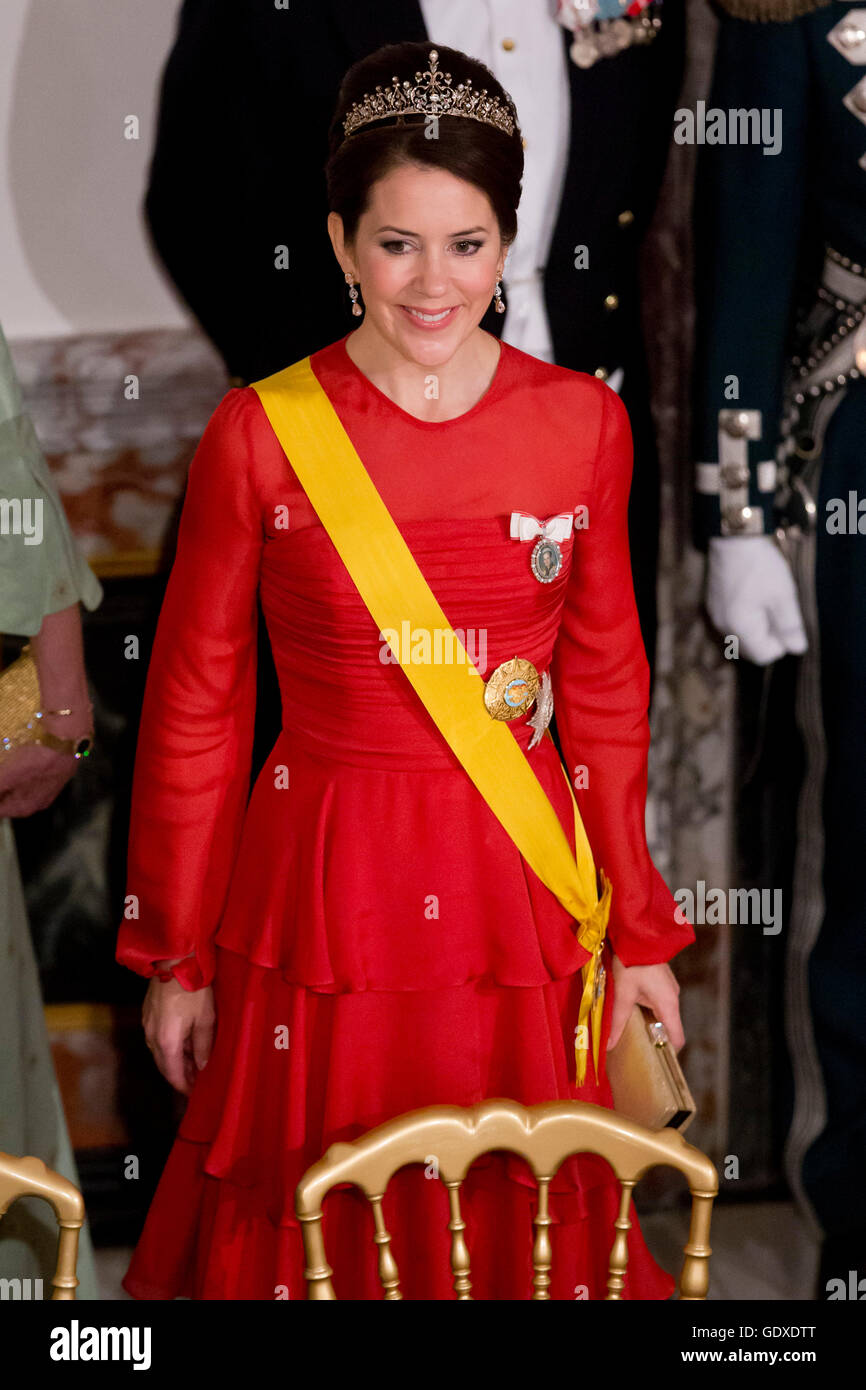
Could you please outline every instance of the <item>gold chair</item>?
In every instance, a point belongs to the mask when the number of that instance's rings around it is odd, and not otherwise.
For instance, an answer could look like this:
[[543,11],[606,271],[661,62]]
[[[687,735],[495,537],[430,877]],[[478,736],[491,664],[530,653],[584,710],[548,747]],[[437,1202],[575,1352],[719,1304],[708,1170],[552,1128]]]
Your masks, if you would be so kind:
[[0,1220],[19,1197],[36,1196],[45,1199],[54,1209],[60,1228],[56,1268],[52,1283],[53,1289],[52,1300],[74,1300],[78,1281],[76,1271],[79,1232],[84,1222],[85,1212],[82,1194],[69,1180],[47,1167],[43,1161],[35,1157],[18,1158],[0,1151]]
[[549,1235],[548,1188],[554,1174],[568,1156],[585,1151],[608,1160],[620,1183],[620,1202],[610,1258],[606,1300],[620,1300],[628,1256],[629,1204],[636,1182],[653,1166],[673,1166],[685,1175],[691,1195],[691,1220],[678,1287],[680,1300],[705,1300],[709,1282],[709,1234],[713,1202],[718,1190],[718,1174],[712,1161],[674,1129],[651,1130],[604,1107],[584,1102],[554,1101],[528,1107],[497,1098],[467,1109],[437,1104],[392,1119],[350,1143],[336,1143],[306,1171],[296,1190],[296,1208],[304,1243],[308,1300],[336,1300],[322,1233],[322,1198],[338,1183],[349,1182],[362,1189],[372,1206],[378,1252],[378,1272],[386,1300],[402,1300],[398,1272],[382,1210],[382,1198],[392,1175],[406,1164],[427,1162],[433,1154],[449,1197],[453,1286],[458,1300],[471,1300],[470,1257],[463,1235],[459,1190],[469,1168],[478,1156],[498,1149],[516,1152],[528,1162],[539,1186],[533,1250],[533,1299],[548,1301],[552,1253]]

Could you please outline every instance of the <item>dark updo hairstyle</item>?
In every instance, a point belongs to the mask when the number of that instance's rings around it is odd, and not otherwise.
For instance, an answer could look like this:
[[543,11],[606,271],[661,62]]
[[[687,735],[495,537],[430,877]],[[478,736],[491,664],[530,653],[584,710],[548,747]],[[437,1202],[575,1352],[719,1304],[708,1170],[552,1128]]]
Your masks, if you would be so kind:
[[[372,185],[402,163],[441,168],[477,187],[487,195],[495,213],[503,240],[508,246],[515,239],[523,168],[523,144],[514,103],[491,71],[483,64],[454,49],[436,45],[429,41],[385,45],[351,67],[343,80],[329,134],[329,157],[326,174],[330,210],[342,217],[346,242],[353,242],[359,219],[367,208]],[[484,90],[507,108],[515,121],[512,135],[474,118],[444,114],[438,119],[438,138],[426,138],[424,115],[391,116],[368,124],[346,137],[342,126],[352,106],[379,87],[390,88],[394,76],[415,83],[416,75],[428,69],[433,48],[439,53],[439,71],[451,74],[453,88],[470,80],[476,93]]]

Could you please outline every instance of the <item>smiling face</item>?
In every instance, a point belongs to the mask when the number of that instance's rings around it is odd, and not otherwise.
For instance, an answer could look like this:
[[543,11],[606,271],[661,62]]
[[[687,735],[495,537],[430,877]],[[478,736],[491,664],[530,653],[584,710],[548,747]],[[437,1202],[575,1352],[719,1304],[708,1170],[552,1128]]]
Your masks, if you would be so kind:
[[502,273],[506,251],[491,203],[482,189],[439,168],[403,164],[372,184],[368,207],[360,218],[353,244],[343,243],[341,218],[332,212],[328,227],[341,268],[352,271],[364,295],[364,333],[374,331],[402,356],[424,368],[446,364],[476,328],[491,302],[495,286]]

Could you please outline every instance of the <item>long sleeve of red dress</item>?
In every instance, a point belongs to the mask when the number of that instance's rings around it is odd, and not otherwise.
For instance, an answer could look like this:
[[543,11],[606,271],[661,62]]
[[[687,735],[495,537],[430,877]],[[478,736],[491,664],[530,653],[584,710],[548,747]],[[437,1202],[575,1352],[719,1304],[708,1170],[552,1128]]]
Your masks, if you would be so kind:
[[675,916],[676,904],[649,855],[645,829],[649,735],[649,670],[641,635],[630,570],[627,512],[633,458],[631,430],[627,412],[616,392],[604,386],[594,482],[589,493],[587,524],[575,531],[575,551],[551,668],[557,724],[564,754],[597,868],[603,868],[613,885],[608,937],[616,954],[626,966],[664,962],[695,939],[692,927]]
[[212,416],[191,464],[179,530],[177,552],[160,615],[145,690],[133,781],[125,915],[118,937],[117,960],[144,976],[153,975],[155,961],[189,956],[174,968],[173,975],[189,990],[211,982],[214,967],[213,940],[228,888],[248,796],[256,693],[257,588],[263,538],[260,504],[250,466],[254,451],[247,440],[242,391],[230,391]]

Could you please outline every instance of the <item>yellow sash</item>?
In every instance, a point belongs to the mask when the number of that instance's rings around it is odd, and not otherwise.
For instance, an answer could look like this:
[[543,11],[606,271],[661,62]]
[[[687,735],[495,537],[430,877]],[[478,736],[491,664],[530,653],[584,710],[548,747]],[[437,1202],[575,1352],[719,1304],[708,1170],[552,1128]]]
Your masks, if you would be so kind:
[[601,897],[590,848],[567,772],[563,770],[574,804],[576,854],[572,850],[555,811],[518,743],[503,721],[490,717],[483,702],[484,683],[434,596],[306,358],[253,385],[295,473],[381,633],[397,629],[408,619],[409,630],[442,634],[465,654],[453,664],[413,662],[401,643],[400,664],[441,733],[531,868],[581,926],[577,940],[591,955],[582,968],[583,988],[575,1040],[577,1084],[585,1082],[590,1019],[595,1073],[597,1078],[604,980],[599,971],[612,889],[603,872]]

